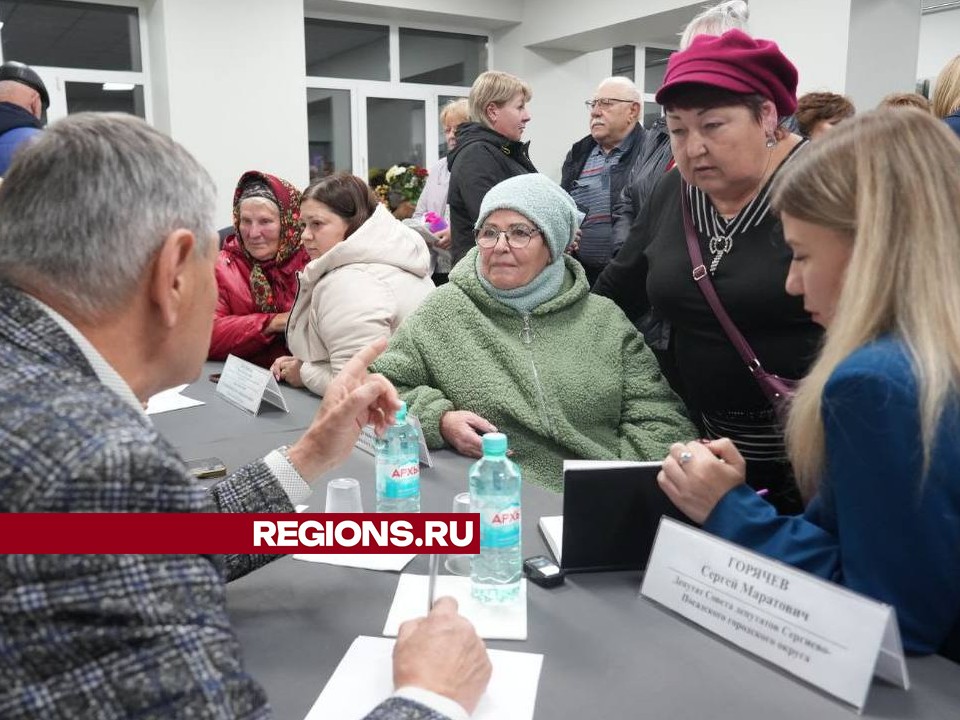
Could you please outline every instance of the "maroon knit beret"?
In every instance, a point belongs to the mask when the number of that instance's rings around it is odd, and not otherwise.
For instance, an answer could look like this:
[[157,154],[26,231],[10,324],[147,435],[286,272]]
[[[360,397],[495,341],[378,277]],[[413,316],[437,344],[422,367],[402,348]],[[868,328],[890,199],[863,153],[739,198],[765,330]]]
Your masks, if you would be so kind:
[[796,111],[797,70],[773,41],[752,38],[740,30],[732,29],[720,36],[701,35],[696,37],[687,49],[673,54],[669,60],[663,84],[656,93],[656,102],[663,105],[682,97],[685,85],[696,84],[717,87],[737,93],[762,95],[774,103],[781,118],[791,115]]

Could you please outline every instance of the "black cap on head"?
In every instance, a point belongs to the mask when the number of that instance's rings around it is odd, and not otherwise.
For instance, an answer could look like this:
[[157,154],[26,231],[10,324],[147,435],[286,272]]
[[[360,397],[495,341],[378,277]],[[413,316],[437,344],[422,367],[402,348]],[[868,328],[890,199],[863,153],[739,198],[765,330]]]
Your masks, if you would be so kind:
[[50,102],[48,93],[44,83],[38,74],[29,66],[20,62],[14,61],[8,61],[0,65],[0,81],[5,80],[9,80],[18,82],[28,86],[37,91],[41,99],[42,107],[44,111],[49,107]]

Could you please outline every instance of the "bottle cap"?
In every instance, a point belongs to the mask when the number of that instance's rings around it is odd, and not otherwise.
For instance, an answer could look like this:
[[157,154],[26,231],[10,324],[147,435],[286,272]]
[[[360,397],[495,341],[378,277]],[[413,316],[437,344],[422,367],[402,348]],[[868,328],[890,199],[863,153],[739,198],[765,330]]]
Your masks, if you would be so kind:
[[484,456],[505,456],[508,446],[507,438],[505,434],[496,432],[498,433],[487,433],[482,436],[482,448]]
[[395,416],[395,425],[402,424],[406,422],[407,414],[408,410],[405,401],[401,401],[400,408],[396,411]]

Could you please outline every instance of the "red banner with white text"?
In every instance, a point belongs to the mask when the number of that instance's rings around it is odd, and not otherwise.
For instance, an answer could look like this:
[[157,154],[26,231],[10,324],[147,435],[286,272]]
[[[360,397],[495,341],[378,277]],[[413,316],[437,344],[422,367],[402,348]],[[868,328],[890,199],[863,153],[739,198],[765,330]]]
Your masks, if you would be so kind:
[[139,514],[110,513],[0,513],[0,554],[199,554],[376,553],[479,554],[479,513],[328,514],[324,513],[281,514],[171,513]]

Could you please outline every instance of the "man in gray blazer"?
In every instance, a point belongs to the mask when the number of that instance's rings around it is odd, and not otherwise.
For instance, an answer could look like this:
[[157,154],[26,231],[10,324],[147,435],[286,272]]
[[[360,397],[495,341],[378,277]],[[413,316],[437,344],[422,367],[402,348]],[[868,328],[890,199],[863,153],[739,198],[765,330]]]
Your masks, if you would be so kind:
[[[141,408],[147,397],[161,390],[196,378],[207,353],[217,292],[213,269],[217,242],[212,179],[185,149],[132,115],[79,113],[56,123],[15,159],[0,190],[0,512],[289,512],[309,491],[308,483],[347,457],[363,424],[385,426],[400,403],[392,385],[364,369],[383,350],[383,342],[358,354],[334,383],[312,424],[294,445],[274,451],[207,491],[195,485],[177,451],[159,435]],[[121,555],[0,555],[0,718],[266,718],[271,714],[265,693],[245,671],[226,610],[225,584],[278,556]],[[439,601],[429,616],[402,627],[394,656],[395,693],[369,715],[376,719],[468,717],[489,680],[490,666],[483,643],[449,598]]]

